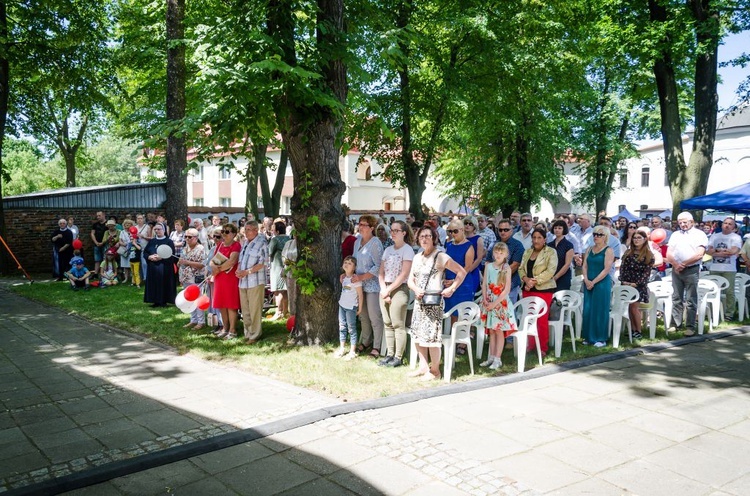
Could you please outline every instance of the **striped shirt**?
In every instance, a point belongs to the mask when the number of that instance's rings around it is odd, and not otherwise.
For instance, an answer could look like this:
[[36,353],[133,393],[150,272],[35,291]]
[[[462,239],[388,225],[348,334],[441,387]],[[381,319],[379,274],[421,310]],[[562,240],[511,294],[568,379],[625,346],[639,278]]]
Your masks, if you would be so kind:
[[266,263],[268,259],[268,245],[264,236],[257,235],[252,241],[248,241],[241,249],[238,264],[238,270],[242,271],[247,270],[256,265],[262,264],[262,268],[256,272],[252,272],[240,279],[239,286],[242,289],[247,289],[266,284]]

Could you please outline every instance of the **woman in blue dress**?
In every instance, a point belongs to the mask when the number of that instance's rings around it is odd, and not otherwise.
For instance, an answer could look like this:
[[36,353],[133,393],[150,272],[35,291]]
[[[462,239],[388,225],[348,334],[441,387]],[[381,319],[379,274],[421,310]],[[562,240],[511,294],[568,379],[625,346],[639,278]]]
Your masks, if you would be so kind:
[[477,228],[478,224],[476,218],[472,216],[468,216],[463,219],[464,232],[467,239],[472,245],[474,252],[474,258],[471,265],[466,268],[467,273],[471,272],[473,279],[473,292],[476,293],[480,288],[481,276],[484,269],[483,262],[485,258],[486,251],[489,247],[484,246],[484,239],[477,232]]
[[[463,266],[467,273],[462,283],[460,284],[451,297],[445,298],[445,310],[449,310],[459,303],[467,301],[473,301],[474,298],[475,288],[478,283],[475,275],[469,272],[472,265],[475,259],[473,246],[467,239],[465,235],[463,222],[457,220],[453,220],[447,225],[446,232],[452,237],[451,241],[446,243],[446,253],[454,260]],[[444,286],[447,287],[451,285],[456,277],[455,273],[447,269],[445,273]]]
[[615,258],[613,251],[608,245],[609,229],[603,226],[595,226],[592,236],[595,244],[585,252],[582,268],[583,274],[583,286],[584,302],[582,320],[582,334],[585,344],[592,344],[596,347],[604,347],[608,338],[609,319],[612,282],[609,273]]

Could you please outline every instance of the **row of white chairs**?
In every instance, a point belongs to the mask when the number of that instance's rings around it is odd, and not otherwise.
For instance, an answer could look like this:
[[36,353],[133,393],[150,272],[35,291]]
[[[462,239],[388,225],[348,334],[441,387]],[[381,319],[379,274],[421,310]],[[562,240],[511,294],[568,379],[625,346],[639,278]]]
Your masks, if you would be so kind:
[[[464,302],[444,312],[443,318],[444,380],[450,381],[455,363],[457,345],[462,344],[467,347],[471,374],[475,374],[472,350],[471,329],[476,329],[476,358],[481,361],[486,341],[484,323],[481,319],[481,293],[475,302]],[[576,340],[581,338],[583,300],[582,293],[575,290],[562,290],[554,293],[554,299],[560,307],[558,320],[549,320],[550,346],[554,346],[555,357],[560,357],[566,327],[568,329],[572,350],[576,352]],[[531,337],[538,338],[536,321],[550,310],[543,299],[536,297],[525,297],[512,306],[512,314],[516,317],[518,330],[513,336],[518,371],[522,373],[525,369],[525,358],[528,341]],[[698,333],[703,334],[706,316],[709,322],[709,330],[719,323],[719,319],[723,314],[721,307],[721,288],[729,285],[725,278],[718,276],[702,275],[699,282]],[[618,348],[623,330],[627,328],[628,338],[632,344],[632,327],[628,311],[629,305],[639,300],[639,292],[634,288],[617,284],[613,287],[609,323],[609,331],[614,348]],[[648,283],[650,296],[649,303],[640,304],[645,324],[648,323],[650,339],[655,339],[657,312],[662,312],[665,328],[670,327],[672,310],[672,289],[671,280]],[[737,296],[739,316],[742,321],[747,310],[745,299],[745,289],[750,286],[750,276],[738,273],[734,289]],[[416,347],[412,340],[410,355],[411,368],[417,367],[417,354]],[[539,340],[535,339],[538,362],[543,363]],[[414,299],[413,294],[408,307],[413,309]],[[451,316],[457,313],[457,320],[451,324]],[[381,350],[386,348],[384,337]]]

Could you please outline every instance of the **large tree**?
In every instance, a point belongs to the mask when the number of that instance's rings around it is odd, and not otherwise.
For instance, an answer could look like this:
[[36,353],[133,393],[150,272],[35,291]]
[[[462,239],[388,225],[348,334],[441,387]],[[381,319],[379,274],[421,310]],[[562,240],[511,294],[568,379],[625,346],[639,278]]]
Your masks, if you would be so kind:
[[185,0],[167,0],[166,25],[167,59],[166,114],[167,120],[173,127],[167,136],[166,145],[166,171],[167,185],[166,214],[167,219],[171,223],[178,219],[187,220],[187,153],[186,140],[182,130],[181,122],[186,116],[186,81],[187,75],[184,19],[185,15]]
[[[718,61],[718,48],[727,31],[735,32],[747,28],[750,2],[739,0],[688,0],[684,2],[671,2],[663,0],[648,0],[648,10],[651,23],[649,33],[654,44],[653,57],[653,69],[658,94],[661,120],[661,128],[667,171],[674,211],[679,211],[681,200],[705,194],[712,165],[718,110],[717,79]],[[682,144],[682,136],[686,123],[681,114],[682,103],[679,73],[686,63],[693,68],[693,77],[689,87],[692,91],[693,142],[689,160],[685,161]]]
[[274,106],[281,135],[288,151],[295,180],[295,191],[292,201],[292,216],[296,231],[299,257],[295,270],[301,294],[298,295],[296,322],[299,340],[305,343],[315,343],[332,340],[337,326],[336,301],[340,268],[340,236],[343,213],[340,202],[344,187],[338,166],[342,140],[343,110],[348,91],[346,66],[347,46],[344,28],[344,0],[318,0],[307,6],[306,16],[297,11],[300,5],[291,0],[269,0],[267,15],[267,32],[276,48],[267,61],[273,63],[271,74],[279,90],[274,99]]

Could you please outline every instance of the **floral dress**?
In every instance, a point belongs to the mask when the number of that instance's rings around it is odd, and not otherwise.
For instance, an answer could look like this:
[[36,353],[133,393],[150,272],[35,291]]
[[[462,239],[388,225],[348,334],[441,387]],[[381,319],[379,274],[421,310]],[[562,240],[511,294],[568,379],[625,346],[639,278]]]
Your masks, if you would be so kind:
[[[509,334],[517,330],[517,326],[506,296],[500,306],[488,311],[483,304],[481,318],[485,323],[485,332],[488,334],[496,332],[505,332]],[[484,300],[491,302],[496,301],[504,289],[504,284],[497,283],[501,271],[510,270],[510,268],[506,262],[499,270],[494,264],[487,264],[487,281],[495,281],[488,284],[487,288],[487,292],[484,296]]]
[[623,282],[635,284],[640,296],[639,302],[648,303],[649,299],[649,295],[648,284],[652,268],[652,265],[639,261],[637,256],[631,253],[623,258],[620,267],[620,275],[619,279]]
[[[443,308],[439,306],[423,306],[420,300],[415,300],[410,333],[417,344],[424,347],[442,347],[442,334]],[[420,288],[426,287],[426,291],[442,291],[445,266],[449,259],[447,254],[435,250],[431,256],[426,257],[421,253],[415,255],[410,276],[414,278],[414,283]]]

